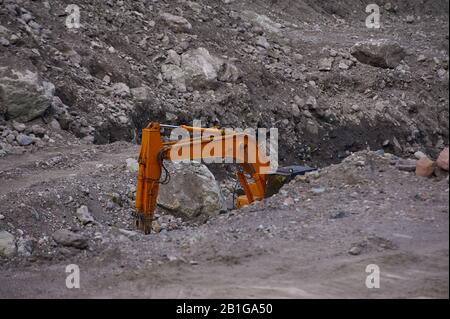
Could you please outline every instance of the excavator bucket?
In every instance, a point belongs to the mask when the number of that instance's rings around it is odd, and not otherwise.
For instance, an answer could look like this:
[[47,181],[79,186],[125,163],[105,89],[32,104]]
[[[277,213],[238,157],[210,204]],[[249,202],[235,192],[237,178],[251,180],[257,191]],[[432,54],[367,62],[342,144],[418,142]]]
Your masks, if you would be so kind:
[[304,175],[308,172],[315,171],[316,169],[306,166],[289,166],[287,167],[279,168],[276,172],[268,176],[268,180],[266,186],[266,198],[270,197],[278,193],[283,186],[288,183],[298,175]]

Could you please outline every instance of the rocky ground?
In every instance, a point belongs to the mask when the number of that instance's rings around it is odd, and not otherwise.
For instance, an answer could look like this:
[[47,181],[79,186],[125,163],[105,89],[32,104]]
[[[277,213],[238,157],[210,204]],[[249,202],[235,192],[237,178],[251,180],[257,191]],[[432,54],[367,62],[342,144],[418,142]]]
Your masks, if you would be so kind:
[[[230,0],[186,1],[79,1],[81,29],[66,28],[68,1],[0,0],[0,283],[0,297],[379,297],[448,298],[448,158],[434,161],[449,142],[448,77],[448,1],[380,1],[382,29],[366,29],[364,1],[234,1]],[[171,169],[175,181],[163,189],[152,235],[146,237],[133,229],[136,174],[135,169],[141,128],[152,120],[177,125],[200,119],[205,126],[218,124],[224,127],[279,127],[281,164],[306,164],[321,168],[318,172],[294,180],[273,197],[241,210],[232,210],[233,167],[210,167],[221,186],[203,165]],[[81,267],[82,288],[74,291],[65,287],[65,266],[75,263]],[[366,265],[377,264],[381,270],[381,289],[366,289]]]
[[[393,155],[370,152],[355,153],[342,163],[294,180],[273,197],[250,207],[221,214],[197,225],[178,221],[175,217],[162,213],[155,218],[155,225],[160,225],[152,235],[146,236],[134,231],[131,225],[132,199],[135,176],[125,166],[129,154],[138,151],[134,145],[117,143],[108,146],[78,147],[63,152],[70,159],[48,167],[41,164],[54,162],[61,149],[41,156],[33,155],[7,170],[4,161],[0,194],[3,205],[1,227],[13,236],[17,246],[8,258],[2,258],[0,295],[4,297],[353,297],[448,297],[448,191],[448,177],[430,178],[417,177],[414,173],[400,170],[393,164]],[[76,263],[81,268],[81,289],[72,292],[65,287],[65,266]],[[365,287],[365,266],[376,263],[381,268],[381,289],[371,291]],[[82,219],[78,211],[84,204],[92,217]]]

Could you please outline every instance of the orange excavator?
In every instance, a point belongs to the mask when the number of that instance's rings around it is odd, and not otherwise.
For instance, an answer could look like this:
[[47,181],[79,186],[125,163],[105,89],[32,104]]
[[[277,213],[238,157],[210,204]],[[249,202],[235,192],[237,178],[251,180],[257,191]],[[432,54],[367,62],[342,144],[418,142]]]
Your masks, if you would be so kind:
[[[271,172],[270,161],[261,150],[252,135],[240,132],[229,132],[223,129],[194,127],[183,125],[179,126],[165,125],[152,121],[142,132],[142,139],[139,160],[139,171],[136,192],[136,227],[146,234],[151,233],[153,217],[157,207],[157,200],[160,184],[167,184],[170,180],[170,175],[163,161],[210,160],[221,160],[226,163],[232,162],[238,164],[237,178],[242,188],[243,195],[237,197],[235,207],[239,208],[261,200],[276,193],[286,181],[297,175],[303,174],[314,169],[308,167],[294,166],[278,169],[275,173]],[[189,137],[173,140],[163,141],[161,133],[161,129],[180,129],[189,133]]]

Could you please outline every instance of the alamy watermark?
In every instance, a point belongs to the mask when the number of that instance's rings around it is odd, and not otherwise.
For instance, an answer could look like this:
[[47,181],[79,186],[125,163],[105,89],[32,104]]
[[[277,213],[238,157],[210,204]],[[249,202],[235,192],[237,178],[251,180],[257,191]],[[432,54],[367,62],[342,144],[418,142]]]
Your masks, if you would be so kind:
[[202,129],[201,121],[193,121],[193,130],[182,126],[173,129],[170,136],[170,141],[178,141],[171,147],[170,154],[170,160],[182,162],[188,159],[200,159],[207,164],[257,164],[259,167],[259,173],[264,174],[275,172],[278,168],[278,142],[279,134],[277,128],[248,128],[244,129],[238,128],[208,129]]
[[365,24],[366,22],[366,27],[370,29],[380,29],[381,25],[381,20],[380,7],[376,4],[369,4],[366,8],[366,13],[370,14],[366,18]]
[[379,289],[380,287],[380,269],[378,265],[374,264],[371,264],[366,267],[366,273],[370,273],[369,274],[366,278],[365,284],[368,289]]
[[69,289],[80,289],[80,269],[78,265],[74,264],[69,264],[71,265],[66,266],[65,272],[68,274],[65,281],[66,287]]
[[81,27],[80,20],[80,8],[79,6],[75,4],[70,4],[72,5],[67,6],[65,10],[65,11],[68,15],[66,18],[65,24],[68,29],[78,29]]

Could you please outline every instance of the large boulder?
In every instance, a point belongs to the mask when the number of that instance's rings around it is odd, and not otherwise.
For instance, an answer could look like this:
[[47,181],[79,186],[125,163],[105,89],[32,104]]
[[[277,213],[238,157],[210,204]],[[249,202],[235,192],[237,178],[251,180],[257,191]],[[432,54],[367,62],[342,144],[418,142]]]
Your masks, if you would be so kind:
[[394,42],[382,41],[375,42],[363,42],[355,44],[351,49],[351,53],[359,62],[377,67],[386,68],[393,68],[397,67],[400,63],[406,56],[406,51],[398,44]]
[[158,200],[158,205],[176,215],[187,221],[203,221],[212,216],[218,215],[221,210],[225,209],[225,202],[219,186],[214,176],[206,166],[197,162],[182,163],[184,162],[176,162],[174,163],[166,163],[171,175],[171,181],[166,185],[161,185]]
[[237,82],[241,76],[241,72],[234,64],[227,60],[214,56],[205,48],[197,48],[185,52],[181,57],[181,61],[179,66],[170,62],[162,66],[162,72],[164,80],[171,82],[180,91],[185,91],[188,86],[194,89],[199,89],[214,88],[219,85],[219,82]]
[[45,81],[36,73],[29,70],[17,70],[10,67],[0,67],[0,115],[5,115],[7,119],[15,119],[22,122],[28,122],[42,115],[50,106],[54,93],[55,88],[53,84]]
[[207,87],[217,81],[219,72],[222,66],[223,62],[222,60],[216,57],[211,55],[207,49],[203,48],[198,48],[187,52],[182,55],[182,66],[185,76],[188,85],[190,85],[195,88]]

